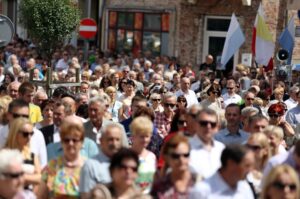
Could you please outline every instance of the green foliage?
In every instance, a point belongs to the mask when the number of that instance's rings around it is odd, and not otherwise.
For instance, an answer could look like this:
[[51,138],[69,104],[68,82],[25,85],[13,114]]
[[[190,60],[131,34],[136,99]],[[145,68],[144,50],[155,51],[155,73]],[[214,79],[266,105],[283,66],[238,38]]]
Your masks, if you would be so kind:
[[46,55],[49,59],[54,49],[59,47],[66,38],[70,38],[71,34],[76,28],[79,23],[80,17],[80,13],[78,7],[73,2],[73,0],[22,0],[20,3],[20,7],[21,23],[27,28],[29,36],[35,43],[39,48],[44,56]]

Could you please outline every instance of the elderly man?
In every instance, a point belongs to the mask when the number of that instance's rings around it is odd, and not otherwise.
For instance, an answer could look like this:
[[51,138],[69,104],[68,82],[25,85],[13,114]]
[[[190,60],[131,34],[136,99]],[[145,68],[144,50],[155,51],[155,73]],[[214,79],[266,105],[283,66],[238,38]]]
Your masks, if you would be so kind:
[[8,93],[9,95],[13,100],[18,98],[19,96],[19,91],[18,91],[21,84],[22,83],[20,83],[16,81],[12,82],[8,85],[7,90],[8,88]]
[[48,97],[47,93],[43,90],[38,90],[40,91],[37,91],[33,99],[33,103],[38,106],[42,106],[41,105],[43,102],[44,101],[48,99]]
[[190,90],[190,79],[187,77],[182,77],[180,83],[180,87],[181,89],[175,93],[177,97],[182,95],[186,98],[187,102],[187,107],[189,107],[194,104],[198,104],[197,96],[193,90]]
[[105,127],[101,129],[101,135],[102,135],[99,139],[100,144],[99,154],[88,160],[85,163],[81,170],[80,181],[80,191],[82,199],[86,199],[90,198],[90,193],[97,183],[109,183],[111,180],[109,172],[110,158],[123,146],[125,146],[121,144],[124,143],[123,138],[123,128],[119,123],[110,122],[105,125]]
[[23,162],[22,154],[17,150],[13,150],[5,149],[0,151],[0,194],[1,198],[10,199],[15,198],[19,198],[34,199],[36,198],[32,192],[26,191],[23,190],[24,185],[24,181]]

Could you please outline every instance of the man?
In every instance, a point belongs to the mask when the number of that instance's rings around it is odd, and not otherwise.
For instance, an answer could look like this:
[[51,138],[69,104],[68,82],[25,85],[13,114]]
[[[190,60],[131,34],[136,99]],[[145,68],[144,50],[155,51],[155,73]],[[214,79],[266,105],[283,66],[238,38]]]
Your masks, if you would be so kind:
[[[29,106],[27,102],[21,99],[17,99],[12,101],[9,105],[8,109],[7,118],[9,122],[7,125],[0,126],[0,149],[3,148],[6,142],[8,135],[11,122],[16,118],[21,117],[29,118]],[[46,147],[45,143],[44,138],[40,130],[34,128],[34,133],[30,140],[30,150],[37,155],[40,161],[42,167],[44,167],[47,163],[47,158]]]
[[18,198],[35,199],[35,197],[33,193],[28,191],[28,192],[23,190],[24,185],[24,181],[23,162],[22,154],[17,150],[14,150],[4,149],[0,151],[0,163],[1,161],[0,170],[0,194],[1,198],[11,199],[14,198]]
[[[91,99],[90,100],[88,106],[88,111],[89,119],[88,121],[84,123],[85,133],[85,137],[87,137],[91,139],[100,145],[99,141],[101,136],[102,131],[100,130],[110,121],[108,120],[103,119],[103,117],[105,113],[107,101],[102,97],[98,97],[98,96]],[[127,137],[123,128],[123,137],[124,145],[128,145]]]
[[64,51],[63,53],[63,57],[60,59],[59,60],[56,65],[55,68],[56,71],[62,71],[66,74],[69,67],[68,64],[69,59],[69,55],[68,52]]
[[261,132],[269,125],[269,121],[267,117],[266,117],[261,114],[257,114],[255,115],[250,117],[249,120],[249,132],[247,132],[251,134],[254,133]]
[[145,78],[148,80],[150,80],[150,73],[153,73],[154,72],[152,68],[151,69],[152,63],[148,60],[146,60],[144,64],[144,70]]
[[68,104],[60,102],[56,102],[53,109],[53,124],[48,126],[46,126],[40,129],[42,132],[43,133],[46,145],[50,144],[51,143],[60,142],[59,129],[63,119],[68,115],[72,115],[71,107]]
[[240,103],[242,99],[240,95],[236,94],[236,84],[234,80],[233,79],[229,79],[227,82],[227,94],[226,92],[223,96],[224,102],[225,107],[230,104],[233,103],[238,104]]
[[21,84],[22,83],[20,83],[16,81],[12,82],[8,85],[7,90],[8,88],[8,93],[9,95],[13,100],[18,98],[19,96],[19,91],[18,91]]
[[40,107],[43,102],[44,101],[48,99],[48,96],[44,90],[40,90],[38,91],[37,91],[33,99],[33,103],[38,106]]
[[252,169],[254,165],[255,161],[254,153],[243,146],[237,145],[233,145],[231,146],[227,146],[222,153],[221,157],[221,161],[222,165],[219,171],[218,171],[212,176],[204,181],[196,184],[192,190],[190,194],[190,199],[203,199],[226,198],[233,198],[254,199],[254,195],[249,184],[245,180],[247,175]]
[[163,103],[164,111],[162,112],[156,112],[155,115],[154,125],[158,130],[159,135],[163,138],[169,133],[171,126],[172,121],[175,114],[176,107],[177,103],[177,98],[173,93],[169,92],[167,92],[163,97]]
[[18,91],[19,93],[19,98],[24,100],[25,101],[29,104],[29,109],[30,113],[29,117],[30,121],[34,124],[41,121],[42,120],[42,116],[40,107],[33,104],[33,99],[35,92],[35,88],[33,84],[29,82],[25,82],[21,84]]
[[180,85],[181,89],[175,93],[177,97],[182,95],[186,98],[187,102],[187,107],[189,107],[194,104],[198,104],[197,96],[196,95],[194,91],[190,90],[190,79],[187,77],[183,77],[182,79],[181,77]]
[[213,63],[214,60],[212,54],[211,56],[210,54],[206,56],[206,58],[205,62],[200,65],[200,69],[202,72],[202,70],[206,71],[210,70],[214,71],[216,68],[216,67]]
[[80,188],[79,188],[81,195],[81,199],[86,199],[90,198],[90,193],[96,184],[101,183],[109,183],[111,180],[109,171],[110,159],[122,146],[123,140],[122,141],[123,128],[119,123],[109,122],[102,130],[102,135],[99,140],[101,144],[99,150],[99,154],[90,159],[87,160],[81,170],[80,181]]
[[225,109],[225,118],[227,122],[227,126],[216,134],[215,137],[216,140],[221,142],[226,145],[237,144],[244,144],[247,140],[249,136],[250,135],[246,132],[240,129],[241,115],[241,110],[239,105],[237,104],[229,104]]
[[68,96],[64,97],[61,99],[62,103],[68,105],[70,108],[70,112],[68,116],[72,116],[71,115],[75,117],[78,117],[82,122],[86,122],[86,119],[83,118],[76,115],[76,110],[77,110],[76,106],[76,102],[75,101],[72,97]]
[[199,176],[205,179],[209,177],[214,174],[221,165],[220,159],[222,150],[224,149],[224,144],[215,140],[214,141],[214,136],[218,130],[219,126],[218,115],[213,109],[204,108],[198,112],[197,119],[198,123],[196,127],[196,133],[190,140],[191,151],[190,154],[190,165],[196,172]]
[[288,111],[286,114],[286,120],[295,130],[297,126],[300,122],[300,91],[297,95],[297,104],[298,102],[297,106],[296,106]]
[[258,109],[260,114],[261,112],[262,114],[262,112],[259,106],[255,105],[254,104],[255,97],[255,93],[254,93],[250,91],[246,91],[244,94],[243,101],[244,99],[244,104],[241,105],[241,110],[242,110],[246,107],[254,107]]
[[81,81],[80,92],[83,93],[88,93],[89,89],[89,87],[90,87],[88,82],[84,81],[82,83]]
[[297,106],[298,102],[297,100],[298,98],[298,94],[300,90],[300,88],[298,86],[294,86],[290,88],[289,91],[289,97],[290,95],[289,99],[288,99],[283,102],[287,105],[287,109],[289,110]]

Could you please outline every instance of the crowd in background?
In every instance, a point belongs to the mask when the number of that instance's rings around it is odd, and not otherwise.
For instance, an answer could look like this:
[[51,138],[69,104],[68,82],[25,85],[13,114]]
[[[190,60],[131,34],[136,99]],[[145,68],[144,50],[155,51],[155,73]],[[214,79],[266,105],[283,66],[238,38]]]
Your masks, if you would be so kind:
[[[290,75],[265,70],[263,66],[249,67],[239,64],[231,71],[223,71],[216,68],[213,56],[207,54],[205,62],[198,66],[187,63],[181,63],[175,57],[161,56],[153,56],[150,51],[134,55],[123,53],[102,52],[95,48],[90,49],[86,61],[82,49],[69,46],[54,50],[51,60],[43,59],[36,46],[16,37],[14,41],[0,50],[0,198],[117,198],[121,199],[146,198],[172,199],[199,198],[259,198],[266,199],[285,198],[296,199],[300,198],[300,140],[300,90],[297,71],[293,71]],[[53,93],[47,88],[33,82],[46,80],[48,67],[52,68]],[[80,71],[80,86],[67,86],[71,82],[76,82],[76,71]],[[66,82],[64,86],[55,86],[55,82]]]

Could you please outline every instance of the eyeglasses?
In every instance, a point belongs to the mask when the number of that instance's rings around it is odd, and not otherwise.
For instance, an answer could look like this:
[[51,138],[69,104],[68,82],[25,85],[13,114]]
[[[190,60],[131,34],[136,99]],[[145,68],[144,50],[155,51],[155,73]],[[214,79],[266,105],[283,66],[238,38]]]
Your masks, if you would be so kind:
[[247,98],[248,101],[253,101],[255,99],[253,98]]
[[66,138],[62,139],[62,140],[64,144],[70,144],[68,143],[73,142],[75,144],[82,141],[81,139],[75,138]]
[[211,127],[214,128],[217,126],[217,122],[207,121],[202,120],[198,121],[198,122],[201,127],[207,127],[208,125],[209,123]]
[[12,113],[13,118],[19,118],[20,117],[29,118],[29,115],[25,114]]
[[177,160],[181,158],[180,157],[188,158],[190,155],[190,153],[181,153],[183,154],[175,153],[170,153],[169,156],[173,159]]
[[34,132],[32,131],[33,132],[20,131],[20,132],[24,138],[28,138],[33,136]]
[[186,103],[188,101],[184,100],[178,100],[178,102],[182,103]]
[[186,120],[178,120],[178,124],[180,125],[184,125],[185,122],[186,124]]
[[262,149],[262,147],[258,145],[254,145],[246,144],[246,147],[251,150],[253,151],[257,151]]
[[293,184],[285,184],[281,182],[277,181],[279,182],[275,182],[271,185],[275,188],[280,190],[284,190],[286,187],[290,187],[288,188],[292,191],[295,191],[297,188],[296,184],[291,183]]
[[270,118],[277,118],[281,116],[282,115],[280,115],[276,113],[272,114],[268,114]]
[[233,90],[235,88],[233,87],[227,87],[227,90]]
[[152,101],[161,101],[161,99],[152,99]]
[[24,175],[24,172],[19,172],[17,173],[3,173],[1,174],[7,178],[14,179],[15,179],[20,177]]
[[117,167],[124,170],[130,169],[135,172],[139,171],[138,170],[138,167],[136,166],[130,166],[122,164]]
[[175,109],[176,105],[177,104],[165,103],[164,104],[165,107],[169,107],[173,109],[174,107]]

